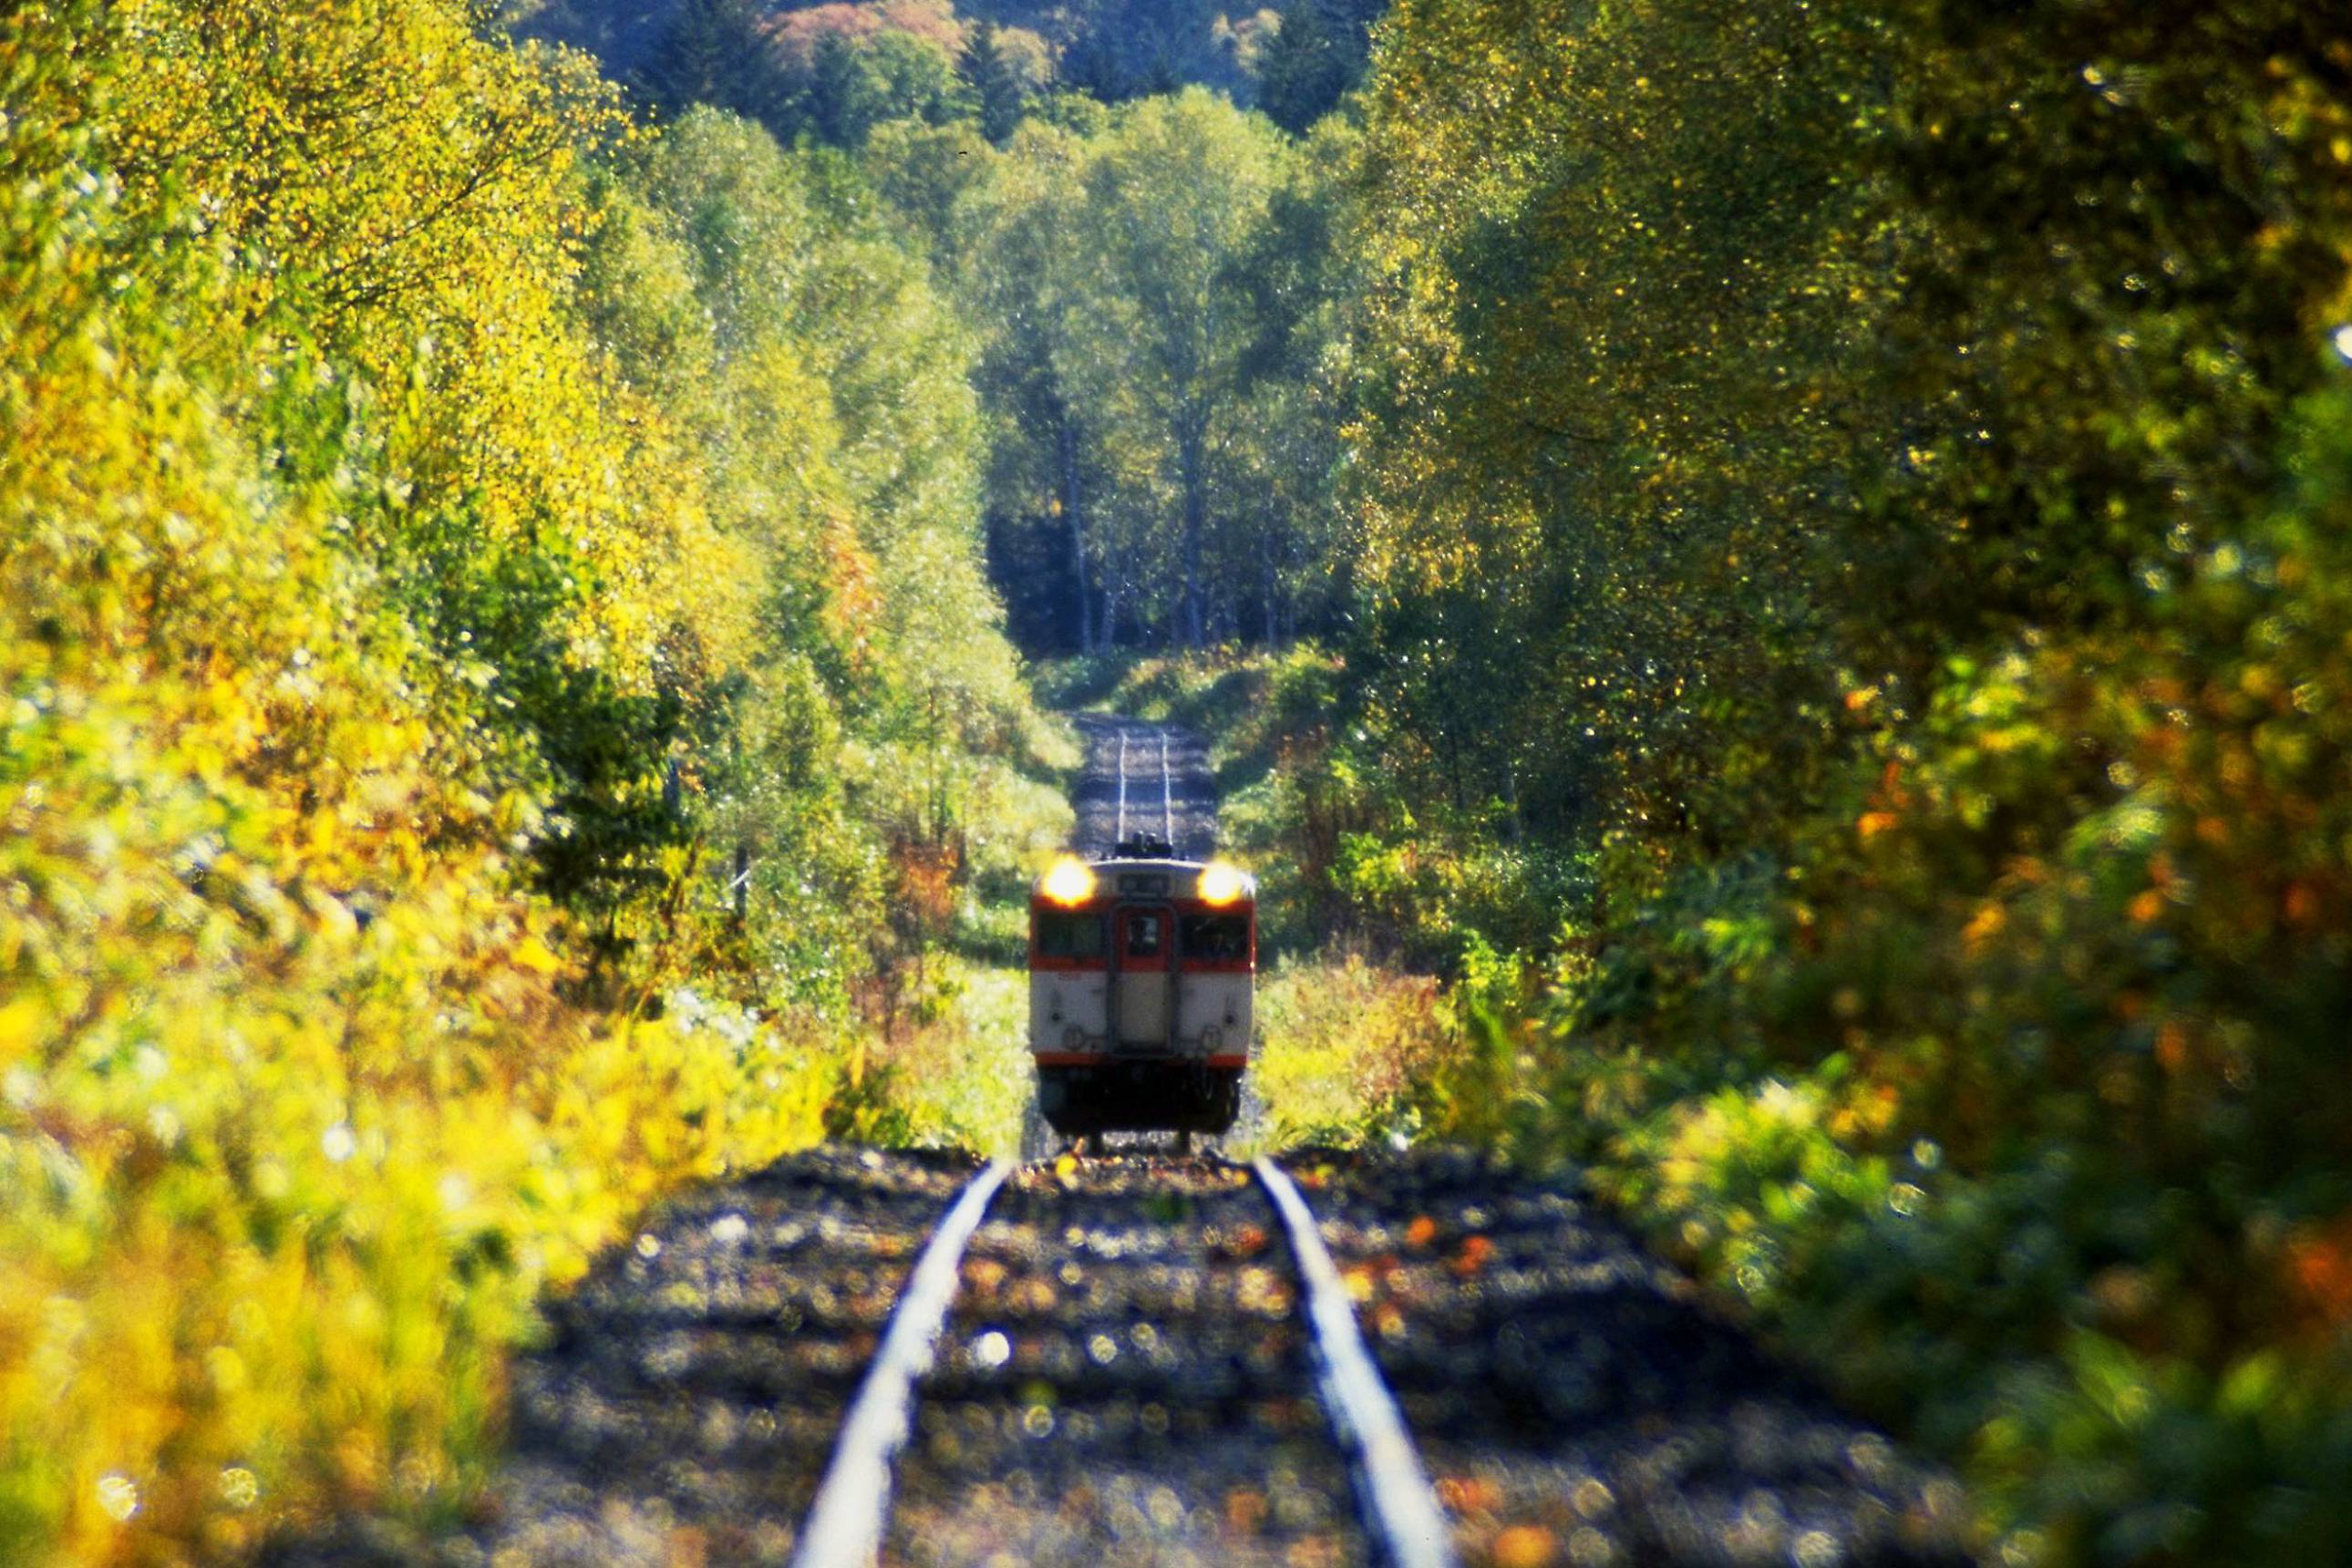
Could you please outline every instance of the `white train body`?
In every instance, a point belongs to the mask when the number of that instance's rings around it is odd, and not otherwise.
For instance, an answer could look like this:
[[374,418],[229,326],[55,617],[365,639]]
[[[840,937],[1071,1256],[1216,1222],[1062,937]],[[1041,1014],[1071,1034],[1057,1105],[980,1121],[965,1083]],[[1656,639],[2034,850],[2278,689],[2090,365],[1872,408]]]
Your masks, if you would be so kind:
[[1223,1132],[1234,1120],[1253,1047],[1255,955],[1255,887],[1246,876],[1229,867],[1169,858],[1116,858],[1088,862],[1066,860],[1043,880],[1032,900],[1030,1047],[1039,1077],[1040,1107],[1048,1121],[1066,1133],[1130,1128]]

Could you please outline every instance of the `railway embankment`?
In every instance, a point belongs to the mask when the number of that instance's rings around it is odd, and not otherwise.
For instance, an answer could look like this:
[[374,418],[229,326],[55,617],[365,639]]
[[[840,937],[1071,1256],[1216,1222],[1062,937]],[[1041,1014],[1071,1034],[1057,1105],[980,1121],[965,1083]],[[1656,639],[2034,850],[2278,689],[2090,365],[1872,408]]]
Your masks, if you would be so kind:
[[[1566,1182],[1529,1180],[1466,1152],[1304,1153],[1282,1161],[1336,1264],[1335,1290],[1395,1402],[1445,1532],[1435,1554],[1413,1559],[1387,1542],[1358,1460],[1336,1436],[1312,1304],[1283,1215],[1245,1165],[1129,1148],[1106,1158],[1035,1161],[1011,1174],[960,1253],[954,1292],[877,1522],[887,1564],[1197,1563],[1958,1564],[1969,1561],[1961,1490],[1723,1323]],[[514,1455],[484,1522],[438,1549],[442,1560],[609,1568],[648,1563],[794,1563],[818,1487],[916,1261],[979,1167],[965,1156],[829,1146],[669,1203],[551,1311],[551,1341],[518,1367]],[[356,1533],[288,1555],[286,1562],[352,1564],[415,1560]]]
[[[1139,1139],[1089,1159],[1040,1146],[1009,1173],[967,1155],[830,1144],[664,1205],[548,1310],[550,1339],[515,1369],[510,1459],[473,1525],[430,1548],[445,1561],[604,1568],[649,1563],[849,1563],[877,1548],[886,1564],[1958,1564],[1971,1560],[1963,1491],[1706,1308],[1701,1292],[1600,1211],[1573,1174],[1533,1175],[1485,1155],[1434,1148],[1297,1151],[1255,1171],[1221,1152],[1181,1157]],[[1083,847],[1142,833],[1205,856],[1217,837],[1213,759],[1194,733],[1166,724],[1089,714],[1073,837]],[[288,1563],[412,1562],[420,1547],[353,1526],[281,1553]],[[1236,1142],[1269,1140],[1262,1116]]]

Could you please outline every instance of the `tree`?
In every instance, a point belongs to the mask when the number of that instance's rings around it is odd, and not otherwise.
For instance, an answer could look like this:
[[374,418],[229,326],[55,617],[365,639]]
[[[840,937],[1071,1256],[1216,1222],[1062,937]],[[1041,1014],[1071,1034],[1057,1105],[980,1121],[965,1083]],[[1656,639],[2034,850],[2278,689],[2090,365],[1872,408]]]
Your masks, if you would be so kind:
[[1272,39],[1265,45],[1258,65],[1258,106],[1273,121],[1294,133],[1300,133],[1336,107],[1349,84],[1350,69],[1317,0],[1291,0]]
[[812,49],[800,94],[805,106],[804,122],[829,144],[844,148],[861,146],[872,126],[883,117],[880,84],[857,45],[843,34],[828,32],[818,38]]
[[956,255],[956,207],[966,193],[992,176],[998,156],[970,121],[955,121],[935,127],[912,119],[887,121],[874,130],[858,162],[865,177],[886,200],[917,225],[931,254],[944,262]]
[[1390,709],[1415,724],[1439,795],[1518,802],[1514,816],[1565,828],[1596,808],[1619,831],[1727,844],[1782,822],[1797,780],[1819,776],[1829,752],[1834,654],[1826,647],[1812,555],[1853,506],[1836,385],[1859,374],[1879,291],[1846,141],[1861,47],[1843,16],[1801,7],[1643,3],[1612,11],[1605,26],[1570,31],[1496,0],[1446,0],[1414,15],[1372,88],[1371,199],[1358,236],[1371,270],[1359,310],[1367,460],[1358,470],[1370,614],[1444,639],[1429,650],[1432,670],[1519,670],[1508,724],[1399,673]]
[[937,125],[957,117],[959,95],[955,54],[939,41],[905,30],[883,27],[861,46],[866,66],[876,81],[874,123],[908,117]]
[[1249,293],[1235,263],[1270,203],[1285,152],[1271,124],[1201,89],[1143,100],[1123,108],[1087,168],[1080,241],[1087,257],[1090,304],[1078,319],[1085,329],[1067,370],[1091,401],[1124,418],[1139,450],[1149,454],[1178,500],[1173,530],[1177,635],[1195,647],[1208,637],[1214,467],[1224,458],[1255,329]]
[[1042,519],[1066,540],[1066,550],[1048,549],[1044,558],[1061,563],[1069,618],[1047,632],[1090,654],[1103,636],[1093,616],[1100,546],[1093,514],[1099,475],[1100,423],[1071,381],[1070,370],[1083,352],[1082,253],[1076,243],[1087,144],[1079,136],[1034,121],[1018,132],[1004,156],[961,203],[958,215],[958,290],[985,327],[978,381],[993,426],[990,485],[992,510],[1001,517]]
[[666,113],[676,114],[695,104],[706,104],[754,117],[770,110],[779,84],[759,26],[760,14],[754,0],[681,0],[646,64],[641,79]]
[[1299,635],[1302,626],[1325,630],[1349,571],[1339,484],[1345,431],[1354,413],[1345,341],[1348,308],[1363,283],[1360,268],[1347,247],[1349,191],[1359,177],[1362,158],[1360,135],[1339,119],[1325,119],[1309,131],[1301,156],[1286,160],[1265,217],[1237,263],[1256,334],[1243,364],[1251,408],[1243,419],[1239,493],[1252,518],[1245,569],[1257,584],[1263,639],[1272,645]]
[[862,149],[876,125],[907,118],[936,125],[952,118],[958,95],[955,59],[931,37],[886,26],[861,34],[828,26],[796,45],[806,51],[785,72],[784,106],[774,121],[779,136],[795,137],[805,131],[834,148]]
[[1066,92],[1086,96],[1104,105],[1114,104],[1131,95],[1126,71],[1107,36],[1090,30],[1066,45],[1059,57],[1057,83]]
[[973,23],[965,47],[958,62],[958,72],[964,92],[977,118],[982,134],[993,145],[1003,146],[1026,114],[1027,91],[1001,45],[996,26],[987,19]]

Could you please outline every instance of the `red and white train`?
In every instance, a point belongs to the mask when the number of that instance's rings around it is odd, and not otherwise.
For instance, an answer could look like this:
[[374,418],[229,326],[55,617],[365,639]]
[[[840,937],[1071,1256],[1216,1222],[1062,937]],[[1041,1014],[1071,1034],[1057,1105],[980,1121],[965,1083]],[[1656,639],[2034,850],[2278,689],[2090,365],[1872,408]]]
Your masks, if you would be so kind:
[[1038,881],[1031,902],[1030,1045],[1037,1073],[1039,1110],[1048,1124],[1066,1137],[1143,1129],[1220,1134],[1233,1127],[1252,1052],[1256,940],[1255,879],[1229,863],[1181,860],[1163,841],[1129,840],[1106,859],[1062,858]]

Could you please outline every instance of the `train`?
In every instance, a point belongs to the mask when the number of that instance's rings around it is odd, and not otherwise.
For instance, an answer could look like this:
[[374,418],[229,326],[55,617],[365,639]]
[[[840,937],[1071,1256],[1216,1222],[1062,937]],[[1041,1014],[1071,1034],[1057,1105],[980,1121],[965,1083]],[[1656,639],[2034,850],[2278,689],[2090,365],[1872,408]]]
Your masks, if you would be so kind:
[[1239,1115],[1244,1080],[1253,1054],[1255,984],[1257,960],[1256,884],[1252,875],[1227,861],[1180,859],[1167,841],[1142,837],[1122,841],[1105,858],[1063,857],[1037,880],[1030,902],[1030,1043],[1040,1115],[1055,1132],[1071,1137],[1150,1131],[1222,1135]]

